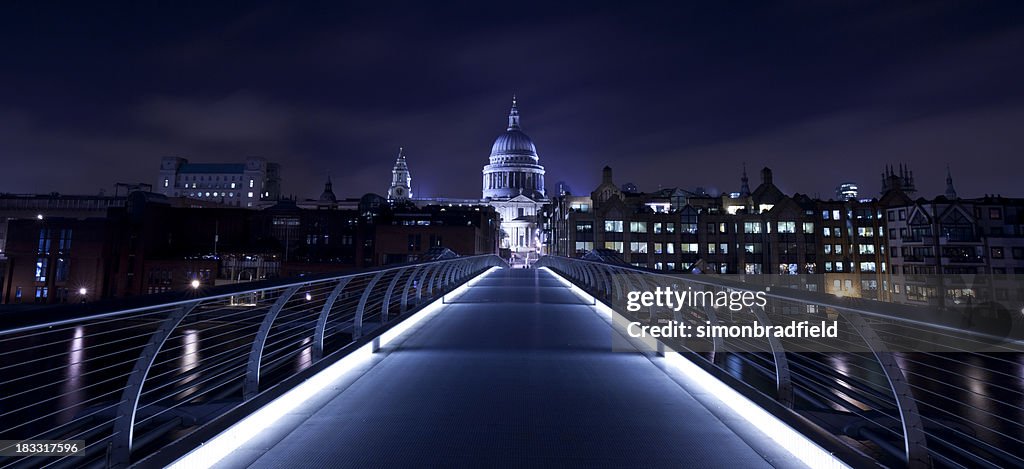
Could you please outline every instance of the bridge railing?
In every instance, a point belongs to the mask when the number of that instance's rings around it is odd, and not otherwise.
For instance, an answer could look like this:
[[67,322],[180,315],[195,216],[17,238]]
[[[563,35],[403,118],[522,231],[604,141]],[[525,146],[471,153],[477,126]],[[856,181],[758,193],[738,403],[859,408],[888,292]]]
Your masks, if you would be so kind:
[[[757,277],[768,284],[754,284],[753,278],[733,279],[723,276],[662,273],[628,266],[546,255],[536,265],[552,269],[612,307],[627,321],[650,325],[683,324],[691,327],[714,326],[787,325],[804,321],[815,324],[836,322],[837,338],[808,338],[731,336],[676,339],[660,339],[662,345],[681,354],[799,429],[803,428],[826,449],[840,448],[860,462],[872,460],[884,465],[915,467],[1023,467],[1024,461],[1024,343],[1020,339],[1021,322],[1018,311],[1002,311],[991,317],[982,311],[961,326],[947,316],[923,308],[816,293],[778,285],[785,276]],[[744,291],[764,291],[766,305],[743,308],[687,306],[678,310],[662,307],[629,308],[629,292],[654,291],[658,289],[726,294]]]
[[0,458],[0,467],[123,467],[184,436],[308,368],[339,358],[420,307],[492,266],[508,266],[498,256],[475,256],[385,268],[334,277],[285,280],[279,284],[247,290],[236,286],[226,293],[216,288],[185,300],[0,331],[0,440],[84,440],[76,456],[61,458]]

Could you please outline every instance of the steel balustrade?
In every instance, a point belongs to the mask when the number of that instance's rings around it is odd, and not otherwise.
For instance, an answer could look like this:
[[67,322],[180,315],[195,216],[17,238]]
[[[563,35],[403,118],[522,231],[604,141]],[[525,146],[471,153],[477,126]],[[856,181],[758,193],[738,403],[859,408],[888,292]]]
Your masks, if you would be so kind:
[[473,256],[383,268],[341,276],[300,279],[247,290],[242,286],[198,292],[191,299],[0,331],[0,439],[17,440],[37,439],[86,440],[85,457],[44,459],[0,458],[0,467],[128,466],[153,450],[179,439],[317,362],[337,359],[402,316],[458,286],[488,268],[508,265],[497,256]]
[[[742,311],[718,311],[713,307],[684,309],[665,318],[695,324],[736,325],[754,320],[764,325],[807,319],[834,319],[853,332],[834,339],[821,339],[817,342],[743,338],[659,341],[658,353],[667,345],[755,400],[796,426],[809,425],[806,431],[827,448],[846,448],[862,461],[876,459],[880,464],[913,467],[1024,467],[1024,423],[1010,415],[1000,415],[999,408],[1021,416],[1024,405],[1024,343],[1018,340],[993,341],[990,335],[890,313],[889,303],[848,300],[828,295],[771,286],[765,308],[746,308]],[[674,274],[586,260],[544,255],[535,266],[550,268],[631,320],[643,320],[621,307],[627,292],[671,286],[683,289],[725,291],[758,289],[757,285],[745,284],[714,275]],[[945,395],[939,385],[967,395],[966,401]],[[946,368],[966,370],[954,377]]]

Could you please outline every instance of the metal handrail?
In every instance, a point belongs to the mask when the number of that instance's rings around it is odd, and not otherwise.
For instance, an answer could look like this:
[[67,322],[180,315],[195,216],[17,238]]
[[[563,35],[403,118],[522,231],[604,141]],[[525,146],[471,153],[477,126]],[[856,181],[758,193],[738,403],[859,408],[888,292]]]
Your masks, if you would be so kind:
[[[686,340],[659,339],[687,358],[727,379],[741,392],[773,404],[780,418],[790,413],[798,422],[810,422],[817,435],[827,435],[828,445],[840,445],[883,464],[916,467],[1024,466],[1024,424],[1020,418],[994,418],[1008,412],[1024,416],[1024,343],[1010,333],[1020,334],[1018,318],[1004,336],[955,326],[950,318],[920,307],[838,297],[820,293],[768,286],[766,308],[747,308],[740,312],[690,307],[662,318],[696,324],[741,325],[756,321],[765,325],[804,319],[837,320],[848,333],[834,339],[805,340],[741,338]],[[546,255],[535,265],[550,268],[609,305],[630,321],[646,319],[621,307],[628,292],[669,286],[716,291],[750,290],[765,286],[708,275],[670,274],[632,266]],[[935,387],[969,394],[967,404]],[[662,319],[651,307],[637,313],[652,314],[651,321]],[[950,369],[963,372],[952,377]]]
[[[156,449],[182,437],[324,359],[336,360],[363,337],[383,331],[414,310],[493,266],[508,266],[499,256],[483,255],[388,267],[344,275],[292,279],[246,288],[215,289],[204,295],[147,306],[100,312],[83,317],[0,330],[0,355],[4,360],[0,378],[0,440],[87,438],[84,459],[48,458],[42,467],[93,464],[124,468]],[[0,467],[38,466],[39,462],[21,458],[4,458]]]

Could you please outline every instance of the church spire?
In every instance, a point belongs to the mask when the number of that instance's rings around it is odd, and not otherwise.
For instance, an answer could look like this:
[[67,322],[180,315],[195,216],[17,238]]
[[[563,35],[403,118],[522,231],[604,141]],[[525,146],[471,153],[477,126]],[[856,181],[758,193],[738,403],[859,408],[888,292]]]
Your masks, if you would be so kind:
[[745,161],[743,164],[743,170],[741,180],[742,183],[740,191],[740,196],[750,196],[750,191],[749,184],[747,175],[746,170]]
[[949,165],[947,163],[947,172],[946,183],[945,198],[952,200],[957,199],[957,194],[955,189],[953,185],[953,182]]
[[319,200],[326,203],[333,203],[337,201],[336,197],[333,191],[333,186],[331,178],[329,173],[328,173],[326,182],[322,193]]
[[512,104],[508,119],[508,126],[507,130],[517,130],[520,128],[519,121],[519,113],[517,105],[517,99],[515,95],[513,97]]

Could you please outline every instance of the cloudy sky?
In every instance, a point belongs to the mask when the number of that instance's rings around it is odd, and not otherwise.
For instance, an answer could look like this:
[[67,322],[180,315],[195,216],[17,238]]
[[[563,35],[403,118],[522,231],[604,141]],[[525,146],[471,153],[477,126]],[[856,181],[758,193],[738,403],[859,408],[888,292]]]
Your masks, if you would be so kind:
[[578,3],[468,2],[438,6],[432,2],[345,4],[222,2],[150,2],[79,2],[68,6],[17,1],[0,9],[0,192],[98,193],[118,182],[154,182],[160,156],[176,154],[197,162],[232,162],[255,154],[283,164],[284,192],[302,198],[317,196],[329,172],[341,197],[386,191],[398,146],[405,146],[417,195],[479,197],[481,171],[494,138],[503,130],[512,94],[518,94],[524,130],[534,138],[551,184],[564,179],[577,193],[588,192],[599,182],[600,167],[612,165],[618,182],[635,182],[643,191],[672,186],[736,190],[744,161],[756,183],[758,168],[770,165],[782,190],[830,196],[838,182],[855,181],[871,196],[878,192],[883,165],[906,163],[914,170],[921,195],[941,194],[948,163],[962,197],[994,193],[1024,197],[1024,3],[959,1],[923,2],[816,1],[754,2]]

